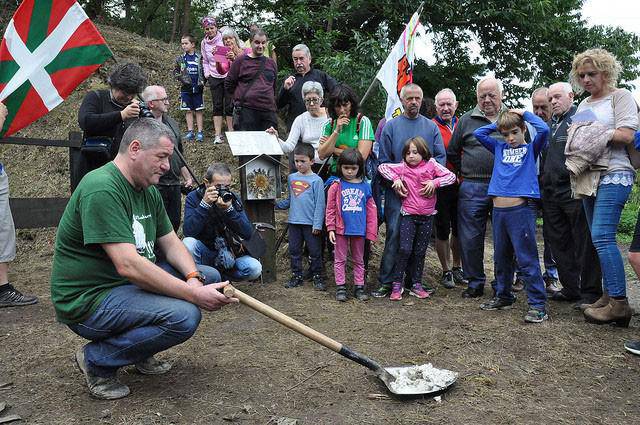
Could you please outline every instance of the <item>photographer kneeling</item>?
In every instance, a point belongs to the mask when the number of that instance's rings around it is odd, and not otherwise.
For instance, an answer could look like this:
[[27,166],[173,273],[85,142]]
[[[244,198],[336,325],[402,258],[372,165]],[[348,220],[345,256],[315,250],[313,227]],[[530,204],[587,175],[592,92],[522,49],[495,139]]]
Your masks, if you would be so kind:
[[259,261],[245,252],[238,239],[250,239],[253,232],[253,226],[249,220],[239,198],[230,189],[232,178],[230,168],[224,163],[213,163],[207,170],[203,185],[189,194],[186,199],[183,229],[185,237],[183,242],[193,257],[197,264],[214,267],[224,276],[236,281],[257,279],[262,274],[262,267]]

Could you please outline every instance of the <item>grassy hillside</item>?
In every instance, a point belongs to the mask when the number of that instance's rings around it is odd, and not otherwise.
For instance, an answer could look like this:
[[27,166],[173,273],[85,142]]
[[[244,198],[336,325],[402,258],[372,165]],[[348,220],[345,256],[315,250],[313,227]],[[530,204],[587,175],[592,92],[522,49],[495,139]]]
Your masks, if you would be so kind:
[[[62,148],[13,145],[0,145],[0,159],[9,171],[11,197],[56,197],[69,195],[69,178],[68,149]],[[175,57],[180,53],[180,45],[173,45],[135,35],[114,27],[99,25],[99,29],[114,53],[118,62],[132,61],[141,65],[147,71],[149,84],[157,84],[165,86],[171,100],[171,115],[185,128],[183,114],[178,111],[179,87],[172,74]],[[16,136],[59,139],[67,138],[70,131],[80,131],[77,121],[77,112],[84,96],[88,91],[107,87],[106,79],[115,63],[114,59],[108,61],[95,73],[78,87],[64,102],[47,115],[20,132]],[[227,146],[215,146],[209,143],[197,145],[188,143],[185,147],[187,160],[197,174],[202,175],[208,163],[222,159],[229,161],[233,160]],[[205,110],[205,136],[212,136],[211,116]],[[207,92],[205,96],[206,107],[210,111],[210,100]]]

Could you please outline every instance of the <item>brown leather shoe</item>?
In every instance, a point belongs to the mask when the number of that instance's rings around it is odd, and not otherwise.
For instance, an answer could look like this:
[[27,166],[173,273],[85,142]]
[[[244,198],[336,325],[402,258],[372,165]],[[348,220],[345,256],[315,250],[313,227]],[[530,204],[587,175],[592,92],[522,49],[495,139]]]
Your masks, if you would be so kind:
[[588,308],[600,308],[605,306],[609,304],[609,300],[610,300],[609,296],[607,292],[603,292],[602,296],[596,301],[594,303],[590,304],[581,304],[580,306],[580,310],[584,311]]
[[601,324],[612,324],[619,327],[628,327],[632,316],[633,311],[629,306],[627,299],[615,299],[611,298],[609,302],[606,306],[599,308],[587,308],[583,313],[586,321],[590,323]]

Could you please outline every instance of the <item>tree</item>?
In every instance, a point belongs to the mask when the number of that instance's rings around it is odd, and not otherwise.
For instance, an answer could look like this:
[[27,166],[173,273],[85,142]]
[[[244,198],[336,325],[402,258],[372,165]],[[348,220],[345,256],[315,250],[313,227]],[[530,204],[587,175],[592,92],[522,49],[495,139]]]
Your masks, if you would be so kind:
[[[475,105],[475,83],[480,75],[492,72],[505,83],[506,104],[514,106],[529,95],[529,85],[536,86],[556,81],[566,81],[573,56],[577,53],[592,47],[603,47],[614,53],[623,65],[622,83],[638,77],[640,39],[635,35],[616,28],[606,27],[589,28],[580,13],[584,0],[534,0],[522,3],[505,2],[497,0],[425,0],[421,21],[430,26],[435,38],[436,65],[431,67],[418,62],[413,79],[432,97],[440,88],[450,87],[458,94],[462,111]],[[333,0],[327,1],[277,0],[242,0],[237,4],[220,12],[235,13],[236,22],[248,22],[262,16],[270,16],[263,25],[277,47],[282,77],[291,72],[289,60],[291,48],[301,41],[311,48],[314,64],[352,86],[362,95],[368,86],[418,4],[385,0]],[[380,94],[365,105],[365,109],[374,114],[382,114],[385,95]],[[479,57],[471,47],[476,44],[480,46]],[[213,8],[215,3],[203,1]]]

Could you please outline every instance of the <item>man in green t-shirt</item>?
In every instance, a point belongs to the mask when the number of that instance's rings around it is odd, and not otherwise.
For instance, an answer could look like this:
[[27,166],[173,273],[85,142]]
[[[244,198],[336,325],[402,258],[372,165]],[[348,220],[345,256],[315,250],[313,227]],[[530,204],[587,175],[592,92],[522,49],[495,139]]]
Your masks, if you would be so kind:
[[[153,358],[155,354],[185,341],[193,335],[201,318],[200,308],[211,311],[237,300],[226,297],[219,292],[228,282],[206,285],[220,280],[219,273],[210,267],[196,267],[191,256],[173,230],[157,188],[153,186],[170,167],[169,160],[174,148],[171,131],[163,124],[151,117],[136,120],[124,133],[117,156],[113,161],[87,174],[82,180],[71,197],[58,227],[51,277],[51,297],[58,319],[79,335],[91,341],[76,352],[76,360],[86,379],[91,395],[104,399],[116,399],[129,395],[129,388],[117,380],[117,369],[132,364],[143,374],[159,374],[167,372],[171,365]],[[164,253],[167,262],[155,264],[157,251]]]

